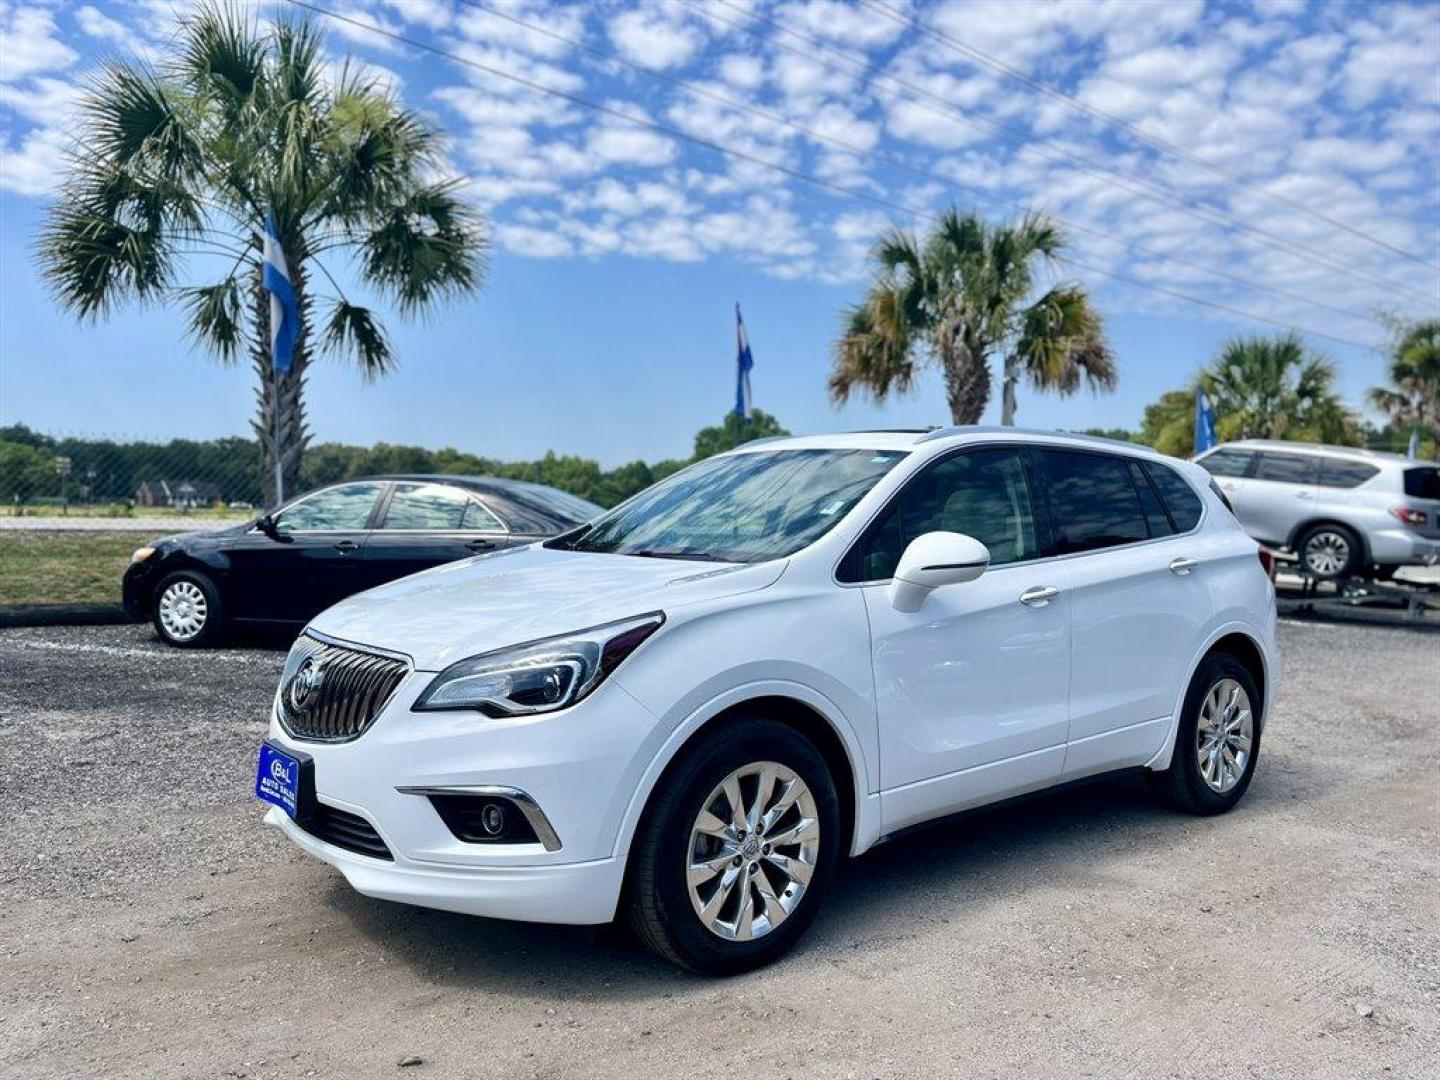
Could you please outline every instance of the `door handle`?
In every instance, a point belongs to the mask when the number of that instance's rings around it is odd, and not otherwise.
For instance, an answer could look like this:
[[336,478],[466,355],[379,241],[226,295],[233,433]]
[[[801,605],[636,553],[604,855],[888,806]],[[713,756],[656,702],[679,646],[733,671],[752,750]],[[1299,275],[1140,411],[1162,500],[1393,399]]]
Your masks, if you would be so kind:
[[1177,557],[1170,562],[1168,566],[1169,570],[1178,576],[1183,576],[1187,575],[1199,565],[1199,561],[1193,558],[1185,557]]
[[1027,589],[1020,595],[1019,600],[1022,604],[1033,607],[1043,607],[1048,605],[1051,600],[1059,594],[1059,589],[1048,586],[1034,587]]
[[476,551],[486,550],[494,546],[494,542],[490,540],[481,538],[475,538],[466,542],[465,546],[470,549]]
[[359,545],[352,541],[348,540],[343,540],[334,545],[334,550],[342,554],[347,554],[358,549]]
[[1311,499],[1314,497],[1312,492],[1306,491],[1299,491],[1295,493],[1295,497],[1302,499]]

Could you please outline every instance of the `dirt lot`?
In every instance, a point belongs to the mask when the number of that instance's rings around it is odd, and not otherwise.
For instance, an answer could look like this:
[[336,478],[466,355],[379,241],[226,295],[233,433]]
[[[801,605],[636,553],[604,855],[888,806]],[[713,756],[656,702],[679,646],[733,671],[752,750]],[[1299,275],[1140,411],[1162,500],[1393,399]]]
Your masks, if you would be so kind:
[[1195,820],[1157,809],[1136,779],[1113,781],[964,821],[887,845],[849,866],[804,945],[786,961],[753,977],[711,982],[672,971],[617,933],[508,924],[421,911],[355,896],[338,875],[262,828],[249,792],[255,749],[282,655],[272,647],[193,654],[161,650],[144,627],[0,631],[0,1075],[7,1077],[951,1077],[1437,1077],[1440,1062],[1440,635],[1423,629],[1285,622],[1286,681],[1247,802],[1225,819]]

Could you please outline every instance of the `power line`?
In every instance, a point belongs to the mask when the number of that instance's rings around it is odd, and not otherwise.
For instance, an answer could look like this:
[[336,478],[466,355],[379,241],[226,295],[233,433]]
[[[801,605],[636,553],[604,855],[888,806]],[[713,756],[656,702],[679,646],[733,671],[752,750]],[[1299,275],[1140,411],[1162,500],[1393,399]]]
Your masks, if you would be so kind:
[[1199,156],[1164,138],[1150,134],[1123,118],[1084,101],[1049,83],[1044,82],[924,21],[879,0],[861,0],[871,9],[894,22],[909,27],[946,44],[972,61],[1020,82],[1036,91],[1109,125],[1121,128],[1140,142],[1218,175],[1239,186],[1303,212],[1316,219],[1433,271],[1440,271],[1440,266],[1286,195],[1268,190],[1256,181],[1221,164]]
[[[471,59],[397,32],[363,22],[304,0],[285,0],[289,4],[449,60],[458,64],[655,132],[708,149],[719,154],[754,164],[829,191],[915,217],[938,221],[940,216],[928,209],[898,202],[854,188],[709,140],[567,91],[545,85],[495,66]],[[1060,261],[1119,281],[1240,317],[1349,346],[1374,351],[1375,345],[1307,328],[1288,322],[1129,277],[1101,267],[1062,257]]]
[[[712,1],[739,13],[742,20],[732,20],[716,14],[713,8],[704,8],[706,17],[753,35],[774,47],[814,62],[817,53],[830,55],[860,74],[897,85],[909,93],[939,103],[941,109],[913,99],[912,103],[939,117],[996,135],[1013,146],[1029,146],[1052,161],[1062,158],[1108,184],[1209,223],[1227,225],[1264,237],[1271,243],[1309,261],[1354,278],[1361,278],[1394,293],[1400,293],[1433,305],[1435,297],[1421,293],[1297,243],[1279,233],[1248,222],[1228,211],[1202,204],[1192,205],[1156,184],[1137,177],[1122,177],[1106,166],[1063,148],[1050,148],[1026,134],[985,117],[971,116],[951,100],[826,44],[815,37],[790,28],[765,15],[753,14],[728,0]],[[806,50],[762,37],[753,23],[760,23],[808,45]],[[696,0],[682,0],[694,7]]]
[[[606,62],[612,62],[730,108],[791,129],[813,140],[830,144],[860,158],[871,158],[930,181],[1024,213],[1034,213],[1035,208],[988,192],[916,166],[899,157],[820,132],[767,109],[734,99],[687,80],[586,44],[581,41],[490,6],[482,0],[459,0],[463,4],[524,29],[570,46]],[[1149,248],[1136,241],[1122,241],[1103,230],[1053,215],[1055,220],[1077,232],[1091,235],[1108,242],[1116,242],[1135,252],[1169,260],[1181,265],[1295,302],[1311,305],[1348,318],[1381,325],[1373,313],[1361,312],[1249,279],[1229,271],[1193,261],[1181,255]]]

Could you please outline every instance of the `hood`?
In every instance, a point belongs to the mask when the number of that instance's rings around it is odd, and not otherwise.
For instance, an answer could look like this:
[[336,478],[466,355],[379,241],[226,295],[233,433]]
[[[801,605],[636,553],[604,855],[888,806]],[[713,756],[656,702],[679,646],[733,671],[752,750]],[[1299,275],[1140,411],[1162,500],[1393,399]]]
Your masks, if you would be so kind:
[[179,548],[185,550],[193,550],[201,548],[224,547],[229,541],[244,535],[250,531],[254,523],[248,520],[239,524],[217,526],[161,536],[148,542],[151,547]]
[[321,614],[310,624],[315,630],[342,640],[408,654],[418,670],[437,671],[465,657],[512,645],[567,633],[657,610],[670,612],[679,606],[763,588],[777,580],[784,568],[784,559],[755,565],[720,564],[547,549],[538,543],[446,564],[350,597]]

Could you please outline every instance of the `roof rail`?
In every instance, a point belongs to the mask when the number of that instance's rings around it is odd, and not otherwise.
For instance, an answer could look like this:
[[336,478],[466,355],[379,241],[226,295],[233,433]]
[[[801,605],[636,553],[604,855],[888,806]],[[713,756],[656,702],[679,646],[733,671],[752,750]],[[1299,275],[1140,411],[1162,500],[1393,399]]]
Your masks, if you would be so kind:
[[955,425],[930,431],[917,440],[917,444],[944,438],[963,435],[991,435],[995,434],[1057,436],[1092,443],[1155,452],[1154,449],[1143,444],[1057,429],[1043,429],[996,425]]

